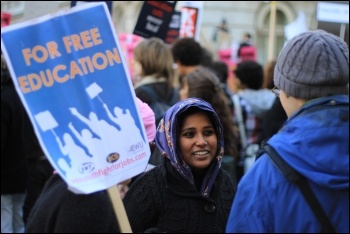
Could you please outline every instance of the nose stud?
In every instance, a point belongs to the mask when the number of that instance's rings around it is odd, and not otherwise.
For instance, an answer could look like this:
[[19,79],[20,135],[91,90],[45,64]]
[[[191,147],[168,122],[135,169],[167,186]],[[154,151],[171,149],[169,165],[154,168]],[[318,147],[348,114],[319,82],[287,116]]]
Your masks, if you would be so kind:
[[205,144],[208,145],[208,143],[209,142],[205,141]]

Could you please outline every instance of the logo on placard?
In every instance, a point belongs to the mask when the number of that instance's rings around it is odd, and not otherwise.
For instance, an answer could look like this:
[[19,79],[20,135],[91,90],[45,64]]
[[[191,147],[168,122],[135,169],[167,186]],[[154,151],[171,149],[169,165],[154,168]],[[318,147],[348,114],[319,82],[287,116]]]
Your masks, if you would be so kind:
[[117,161],[120,157],[119,153],[113,152],[115,153],[110,153],[107,157],[107,159],[106,159],[108,163],[113,163]]
[[87,163],[83,163],[80,167],[79,169],[78,167],[78,171],[83,174],[85,173],[89,173],[95,169],[94,163],[90,162],[85,162]]
[[136,152],[142,150],[143,148],[144,143],[142,142],[143,141],[139,142],[135,144],[131,145],[128,151],[129,152]]

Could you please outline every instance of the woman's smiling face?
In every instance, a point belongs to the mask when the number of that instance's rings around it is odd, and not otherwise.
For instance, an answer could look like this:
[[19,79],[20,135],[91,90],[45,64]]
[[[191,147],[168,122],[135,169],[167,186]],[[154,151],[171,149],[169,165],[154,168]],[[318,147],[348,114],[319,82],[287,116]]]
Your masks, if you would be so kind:
[[208,116],[205,112],[200,112],[189,115],[185,118],[182,123],[180,127],[179,138],[179,147],[183,158],[187,165],[194,168],[203,169],[207,168],[215,157],[217,150],[217,136],[213,125],[210,120]]

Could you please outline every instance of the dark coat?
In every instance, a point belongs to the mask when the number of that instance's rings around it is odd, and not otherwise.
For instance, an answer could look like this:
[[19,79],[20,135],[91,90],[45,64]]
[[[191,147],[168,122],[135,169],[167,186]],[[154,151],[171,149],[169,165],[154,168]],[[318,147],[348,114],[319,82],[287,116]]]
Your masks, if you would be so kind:
[[283,124],[287,119],[287,116],[285,111],[282,106],[281,102],[279,98],[276,98],[272,106],[264,115],[262,121],[260,138],[258,142],[261,143],[262,141],[266,141],[279,131]]
[[83,194],[76,194],[68,190],[67,185],[64,181],[58,174],[54,174],[48,181],[41,195],[38,199],[28,219],[26,229],[26,233],[119,233],[118,223],[114,212],[112,204],[106,191],[101,191],[93,193],[87,195]]
[[181,176],[171,165],[169,159],[164,158],[162,164],[145,173],[138,178],[126,194],[123,200],[124,204],[129,220],[133,232],[144,232],[151,229],[161,232],[178,233],[212,232],[213,233],[224,233],[230,209],[235,193],[235,187],[229,176],[221,169],[218,174],[211,193],[209,197],[205,197],[200,194],[197,189]]
[[[160,99],[170,105],[172,105],[179,101],[178,92],[174,87],[169,87],[167,83],[165,82],[158,82],[160,83],[147,84],[147,86],[151,87],[157,94]],[[136,96],[142,101],[146,103],[150,106],[152,105],[152,99],[147,92],[143,90],[142,86],[136,88],[135,91]],[[177,97],[175,102],[171,102],[173,94],[173,92],[177,92]]]
[[1,194],[6,194],[25,193],[27,180],[27,164],[25,144],[29,140],[27,136],[33,136],[27,131],[30,131],[32,126],[20,99],[11,80],[9,80],[4,84],[2,84],[1,95]]

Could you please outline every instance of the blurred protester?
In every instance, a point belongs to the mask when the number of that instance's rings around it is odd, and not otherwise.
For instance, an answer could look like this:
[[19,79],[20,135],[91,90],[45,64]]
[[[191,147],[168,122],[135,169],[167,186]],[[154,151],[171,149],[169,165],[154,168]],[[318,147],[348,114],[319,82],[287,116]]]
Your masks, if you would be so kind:
[[202,48],[202,57],[200,62],[200,66],[201,65],[205,67],[210,67],[212,65],[213,61],[213,55],[207,48],[203,47]]
[[26,112],[18,95],[11,77],[3,54],[1,54],[1,233],[25,233],[25,225],[23,219],[23,209],[24,201],[26,196],[28,169],[25,144],[33,136],[31,130],[31,124]]
[[141,175],[130,188],[123,201],[133,232],[150,232],[187,233],[205,232],[220,233],[224,232],[231,206],[235,193],[235,186],[231,178],[220,167],[224,149],[223,129],[218,116],[210,104],[198,98],[190,98],[178,102],[168,110],[157,129],[156,140],[157,147],[161,150],[163,156],[162,164]]
[[219,24],[221,25],[216,26],[214,32],[213,36],[213,40],[215,43],[218,39],[218,35],[220,32],[229,33],[229,30],[226,19],[222,19],[221,23]]
[[[275,92],[279,97],[288,117],[280,131],[271,138],[267,142],[279,155],[283,160],[303,177],[310,186],[336,233],[349,233],[349,86],[349,50],[347,44],[339,37],[321,30],[317,30],[299,34],[289,41],[279,55],[274,72]],[[298,186],[287,179],[275,165],[265,152],[254,164],[244,176],[239,184],[237,194],[233,203],[226,232],[287,233],[322,233],[325,229],[303,196]]]
[[[170,100],[172,95],[176,90],[173,86],[174,73],[173,66],[173,60],[171,52],[167,45],[160,39],[156,38],[149,38],[151,39],[146,39],[138,44],[133,51],[134,55],[134,60],[132,64],[133,68],[134,74],[139,77],[139,81],[134,85],[136,96],[146,103],[151,107],[151,101],[147,92],[142,89],[142,86],[147,85],[154,89],[159,96],[163,100]],[[168,104],[172,105],[175,103],[170,103]]]
[[[268,140],[271,137],[280,129],[285,121],[286,121],[287,117],[286,113],[282,106],[281,102],[279,98],[275,98],[271,108],[265,112],[262,119],[261,128],[261,133],[259,141],[258,139],[259,146],[264,141]],[[273,80],[274,74],[274,69],[276,64],[276,60],[272,60],[265,65],[264,70],[264,81],[263,88],[270,89],[270,90],[274,88],[274,84]]]
[[231,40],[230,35],[229,28],[227,24],[227,20],[226,19],[222,19],[221,23],[215,28],[213,36],[213,41],[217,43],[217,50],[226,49],[230,47]]
[[182,77],[187,74],[198,68],[203,62],[205,55],[206,52],[198,42],[193,38],[180,38],[178,39],[173,42],[171,49],[174,61],[176,63],[179,76],[179,83],[181,84]]
[[104,190],[85,195],[86,194],[76,194],[67,189],[67,185],[59,174],[54,174],[48,181],[32,210],[27,220],[26,233],[113,233],[120,233],[113,207],[106,190]]
[[211,64],[208,68],[210,69],[216,74],[220,81],[220,85],[224,91],[225,94],[227,98],[229,104],[228,104],[231,110],[231,114],[234,111],[233,106],[232,98],[231,97],[233,93],[231,91],[228,86],[227,81],[227,80],[229,76],[229,69],[228,64],[222,61],[216,60],[211,63]]
[[276,60],[270,60],[264,67],[264,79],[262,88],[269,89],[275,88],[274,87],[274,80],[273,82],[274,69],[276,64]]
[[[259,148],[259,142],[261,131],[261,124],[264,113],[270,109],[275,99],[275,97],[271,91],[267,89],[262,89],[263,80],[264,78],[262,65],[254,61],[244,61],[239,63],[234,71],[235,75],[240,82],[241,89],[234,95],[238,95],[238,100],[234,107],[234,118],[237,125],[241,124],[240,128],[241,142],[241,150],[240,148],[241,155],[237,170],[237,179],[239,180],[255,159],[254,157],[253,157]],[[236,107],[237,104],[240,107]]]
[[[23,118],[26,119],[22,121],[23,125],[19,125],[20,128],[26,128],[22,130],[21,129],[23,136],[21,136],[23,142],[22,142],[20,147],[24,148],[25,155],[27,160],[27,167],[28,173],[26,177],[27,182],[25,200],[23,206],[23,220],[25,224],[27,219],[27,218],[32,208],[40,194],[47,180],[49,179],[53,172],[53,168],[50,163],[47,159],[40,145],[28,116],[25,111]],[[11,80],[5,63],[3,63],[2,72],[2,83],[6,84],[11,88],[7,88],[6,92],[9,92],[8,89],[11,89],[12,95],[16,95],[14,90],[14,85]],[[20,102],[16,104],[18,98],[17,98],[13,105],[23,104]],[[4,101],[6,101],[8,97],[4,97]],[[4,106],[5,109],[5,103]]]
[[239,158],[238,151],[238,128],[234,124],[231,111],[229,107],[229,103],[219,80],[217,76],[210,70],[201,66],[192,72],[183,77],[180,92],[180,99],[183,100],[190,97],[194,97],[202,99],[211,104],[215,111],[218,115],[222,124],[224,131],[223,133],[224,137],[224,152],[222,166],[230,175],[236,181],[236,163]]
[[[41,147],[33,129],[29,132],[31,132],[31,137],[26,138],[26,144],[28,167],[27,187],[27,191],[23,209],[23,217],[25,224],[31,210],[45,185],[47,181],[51,176],[54,170],[50,163],[47,159],[41,148]],[[28,128],[33,126],[31,124]]]
[[[174,78],[173,59],[170,48],[159,38],[151,38],[144,40],[136,46],[133,52],[134,54],[134,60],[132,64],[133,68],[134,74],[139,77],[139,81],[134,86],[136,96],[152,108],[156,115],[156,125],[160,121],[166,109],[169,108],[179,100],[178,90],[173,85]],[[154,165],[159,165],[161,156],[157,148],[150,158],[150,163]]]
[[252,35],[248,33],[244,33],[243,38],[243,39],[239,45],[239,47],[237,51],[237,58],[233,58],[236,59],[237,59],[238,62],[240,62],[248,60],[253,61],[257,61],[257,50],[256,46],[252,43],[251,36]]
[[247,47],[253,46],[253,44],[251,40],[251,34],[247,32],[243,34],[243,36],[242,40],[239,45],[239,47],[237,53],[237,58],[240,59],[242,58],[242,48]]
[[[75,194],[69,190],[65,181],[61,178],[59,174],[53,174],[47,183],[31,212],[27,222],[26,232],[29,233],[120,233],[116,216],[111,202],[106,190],[96,192],[89,194]],[[152,142],[155,136],[156,130],[154,114],[148,105],[137,99],[138,106],[145,128],[148,141]],[[127,190],[127,188],[118,188],[122,190]],[[125,181],[127,184],[129,181]]]

